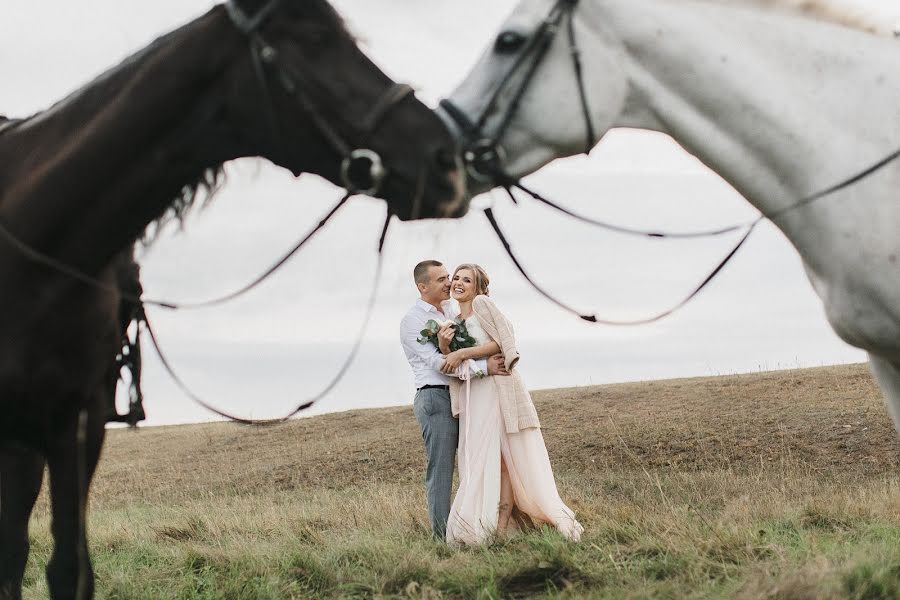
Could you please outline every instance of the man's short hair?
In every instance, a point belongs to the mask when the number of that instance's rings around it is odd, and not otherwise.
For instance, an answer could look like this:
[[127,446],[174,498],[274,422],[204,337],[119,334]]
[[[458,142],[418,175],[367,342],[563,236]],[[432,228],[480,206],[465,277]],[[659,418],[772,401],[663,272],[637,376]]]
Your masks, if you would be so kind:
[[440,267],[444,264],[436,260],[425,260],[418,263],[414,268],[413,274],[414,276],[414,280],[416,284],[429,282],[429,269],[432,267]]

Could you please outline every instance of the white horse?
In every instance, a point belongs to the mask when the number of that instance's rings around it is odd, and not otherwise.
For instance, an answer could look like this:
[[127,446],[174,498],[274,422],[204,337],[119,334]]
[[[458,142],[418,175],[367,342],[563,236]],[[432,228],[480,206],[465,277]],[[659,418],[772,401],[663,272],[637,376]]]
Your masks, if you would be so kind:
[[[471,150],[476,137],[503,148],[502,170],[516,178],[530,174],[554,159],[588,150],[610,127],[631,127],[665,132],[720,175],[764,214],[777,214],[773,220],[800,253],[811,283],[823,301],[830,324],[843,340],[868,352],[873,373],[884,394],[896,427],[900,430],[900,160],[894,160],[858,182],[814,202],[790,209],[799,200],[855,175],[900,148],[900,44],[896,40],[730,0],[523,0],[505,23],[495,41],[450,98],[445,112],[462,128],[470,126],[466,140]],[[580,52],[581,76],[573,65],[570,34]],[[475,194],[491,186],[472,181]]]

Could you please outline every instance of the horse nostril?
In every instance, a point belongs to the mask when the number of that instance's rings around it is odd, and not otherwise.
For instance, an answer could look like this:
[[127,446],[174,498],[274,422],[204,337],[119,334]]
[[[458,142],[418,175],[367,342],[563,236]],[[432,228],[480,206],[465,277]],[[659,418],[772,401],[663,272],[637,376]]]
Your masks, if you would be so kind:
[[457,166],[456,154],[452,149],[444,147],[437,150],[434,154],[433,158],[435,166],[441,171],[453,171]]

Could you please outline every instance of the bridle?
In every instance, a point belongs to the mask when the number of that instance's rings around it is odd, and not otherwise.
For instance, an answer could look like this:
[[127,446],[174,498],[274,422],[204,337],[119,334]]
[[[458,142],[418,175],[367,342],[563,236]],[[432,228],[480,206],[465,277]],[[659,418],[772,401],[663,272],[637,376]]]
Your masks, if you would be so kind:
[[[440,100],[439,107],[463,140],[462,154],[468,174],[475,180],[501,186],[515,205],[519,202],[512,190],[520,190],[535,200],[580,221],[618,233],[656,239],[691,239],[716,236],[742,230],[743,235],[711,272],[683,299],[672,307],[650,317],[631,320],[602,319],[592,314],[583,314],[551,295],[531,278],[515,255],[490,208],[484,209],[485,216],[517,270],[536,291],[555,304],[586,321],[608,325],[640,325],[655,322],[671,314],[688,303],[715,278],[743,245],[760,222],[773,219],[810,204],[862,180],[900,157],[898,149],[850,177],[772,212],[761,214],[749,222],[708,230],[685,232],[665,232],[634,229],[587,217],[576,213],[534,191],[506,172],[504,167],[505,155],[501,142],[551,44],[562,26],[566,26],[570,53],[585,125],[586,138],[583,153],[588,154],[594,144],[595,132],[588,105],[579,50],[575,36],[573,19],[578,0],[557,0],[548,15],[537,28],[496,87],[475,121],[449,99]],[[520,69],[526,70],[493,134],[488,136],[484,131],[487,120],[496,109],[502,95]],[[501,34],[498,43],[502,41],[505,34]]]
[[[505,156],[501,142],[513,118],[517,113],[523,98],[557,34],[565,25],[585,128],[585,143],[583,151],[586,155],[595,143],[595,130],[589,110],[583,76],[580,53],[575,36],[573,19],[578,0],[557,0],[550,12],[531,36],[497,86],[476,120],[472,120],[467,114],[448,99],[441,100],[440,106],[460,130],[465,141],[463,155],[469,175],[480,182],[495,182]],[[489,137],[483,133],[487,120],[496,109],[501,97],[521,69],[524,74],[513,94],[506,110],[493,134]],[[498,42],[502,42],[504,35],[512,34],[502,34]]]
[[341,180],[348,193],[374,195],[380,190],[382,183],[388,172],[379,154],[366,146],[382,121],[390,110],[414,90],[407,84],[393,83],[374,104],[362,121],[360,137],[357,144],[352,144],[325,118],[305,89],[306,81],[302,75],[281,59],[277,49],[262,36],[260,28],[279,6],[282,0],[270,0],[253,15],[248,15],[237,5],[236,0],[227,0],[224,6],[231,21],[239,31],[248,37],[252,65],[263,96],[267,122],[273,137],[283,147],[283,141],[269,86],[270,78],[274,79],[289,96],[293,97],[324,138],[342,159],[340,170]]
[[[41,251],[21,239],[0,219],[0,237],[27,260],[55,271],[101,292],[115,294],[134,305],[139,323],[143,325],[162,365],[179,388],[196,403],[226,419],[249,425],[269,425],[283,422],[324,398],[346,374],[358,353],[374,309],[383,263],[383,250],[392,216],[389,210],[382,227],[377,246],[377,261],[373,285],[359,332],[348,355],[336,373],[319,392],[296,404],[294,409],[282,417],[269,419],[247,419],[230,414],[217,408],[194,393],[174,370],[161,348],[156,334],[145,312],[146,305],[172,310],[196,309],[222,304],[250,292],[282,267],[312,239],[351,197],[359,193],[373,195],[378,191],[387,171],[378,153],[365,147],[353,148],[337,130],[329,124],[300,85],[301,75],[279,60],[277,50],[262,38],[258,30],[282,0],[270,0],[254,15],[248,16],[231,0],[227,0],[225,7],[232,23],[249,38],[252,64],[264,96],[268,122],[276,139],[280,139],[278,124],[269,90],[267,69],[271,69],[284,90],[294,97],[332,147],[342,157],[341,174],[346,192],[322,219],[287,252],[265,271],[247,284],[229,293],[206,300],[192,303],[147,299],[140,295],[123,290]],[[413,91],[408,85],[395,83],[384,92],[363,120],[361,144],[366,144],[388,111]]]

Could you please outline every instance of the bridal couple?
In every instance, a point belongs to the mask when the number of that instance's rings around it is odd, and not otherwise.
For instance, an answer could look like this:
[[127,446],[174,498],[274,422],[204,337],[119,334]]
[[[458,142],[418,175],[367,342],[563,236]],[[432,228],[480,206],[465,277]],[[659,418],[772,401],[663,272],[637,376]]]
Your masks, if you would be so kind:
[[[429,259],[416,265],[413,275],[420,297],[401,321],[401,342],[415,378],[416,393],[413,410],[422,430],[427,456],[426,484],[429,514],[434,535],[454,546],[480,544],[492,536],[536,524],[550,524],[569,540],[578,541],[583,530],[572,511],[559,497],[534,405],[517,368],[519,358],[512,326],[489,297],[489,277],[480,266],[466,263],[455,268],[452,278],[442,263]],[[476,345],[451,351],[450,343],[462,328]],[[430,320],[441,326],[432,343],[427,343],[423,336]],[[459,488],[450,505],[454,465],[458,456]],[[454,326],[454,319],[463,321],[461,327]]]

